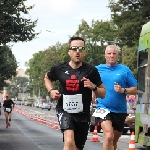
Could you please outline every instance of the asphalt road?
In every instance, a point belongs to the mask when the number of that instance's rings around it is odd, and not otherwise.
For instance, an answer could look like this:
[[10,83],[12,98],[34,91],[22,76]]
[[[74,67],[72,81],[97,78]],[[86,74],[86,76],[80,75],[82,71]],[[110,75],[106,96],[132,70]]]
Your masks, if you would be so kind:
[[[24,106],[16,106],[16,109],[13,111],[12,116],[12,120],[11,127],[7,129],[5,127],[5,122],[3,112],[0,118],[0,150],[63,150],[62,134],[59,129],[57,131],[55,128],[50,127],[49,128],[50,123],[54,127],[54,125],[57,127],[58,126],[56,120],[56,112],[53,110],[50,111],[46,110],[42,110],[39,108]],[[94,134],[89,132],[86,144],[84,149],[87,150],[92,150],[90,149],[98,150],[102,149],[103,139],[104,141],[103,134],[104,133],[98,133],[98,138],[101,142],[91,142],[93,135]],[[127,135],[122,135],[118,143],[118,146],[119,150],[128,150],[129,143],[130,139],[130,135],[129,134]],[[137,150],[141,150],[144,148],[136,144],[136,148]],[[46,120],[41,121],[41,117],[46,117]]]

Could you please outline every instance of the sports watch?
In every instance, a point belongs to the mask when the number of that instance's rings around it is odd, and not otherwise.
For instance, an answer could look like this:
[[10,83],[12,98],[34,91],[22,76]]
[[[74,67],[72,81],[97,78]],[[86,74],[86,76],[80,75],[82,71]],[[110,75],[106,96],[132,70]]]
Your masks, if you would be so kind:
[[128,93],[127,92],[126,88],[124,88],[124,94]]
[[92,90],[95,91],[97,90],[97,86],[94,86],[96,87]]

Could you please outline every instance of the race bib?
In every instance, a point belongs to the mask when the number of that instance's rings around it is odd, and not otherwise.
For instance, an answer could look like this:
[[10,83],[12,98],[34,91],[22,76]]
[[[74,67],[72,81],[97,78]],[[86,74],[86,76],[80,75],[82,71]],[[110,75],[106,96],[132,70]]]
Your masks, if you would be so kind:
[[82,96],[82,94],[78,94],[74,95],[63,95],[63,107],[64,111],[68,112],[69,113],[78,113],[83,111]]
[[101,108],[99,109],[95,109],[95,111],[92,116],[99,117],[103,119],[105,118],[108,113],[109,113],[111,112],[107,109]]
[[11,108],[6,108],[7,113],[8,112],[11,112]]

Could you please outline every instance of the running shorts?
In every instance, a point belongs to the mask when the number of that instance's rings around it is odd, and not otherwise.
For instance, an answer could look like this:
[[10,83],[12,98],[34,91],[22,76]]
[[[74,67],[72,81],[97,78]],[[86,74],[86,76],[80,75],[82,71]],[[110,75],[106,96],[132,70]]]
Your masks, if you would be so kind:
[[[78,120],[79,118],[77,118],[75,114],[70,114],[64,111],[62,112],[57,114],[58,118],[58,120],[60,127],[61,131],[64,132],[64,131],[70,129],[68,130],[73,130],[74,132],[74,136],[76,147],[81,150],[84,148],[85,142],[86,142],[89,128],[89,122],[82,122],[80,117],[80,121]],[[63,140],[64,142],[64,137]]]
[[112,125],[115,131],[116,129],[118,132],[122,132],[124,128],[124,123],[127,116],[127,113],[115,113],[111,112],[109,113],[108,113],[104,119],[100,118],[96,119],[100,122],[104,122],[102,121],[110,120],[112,123]]

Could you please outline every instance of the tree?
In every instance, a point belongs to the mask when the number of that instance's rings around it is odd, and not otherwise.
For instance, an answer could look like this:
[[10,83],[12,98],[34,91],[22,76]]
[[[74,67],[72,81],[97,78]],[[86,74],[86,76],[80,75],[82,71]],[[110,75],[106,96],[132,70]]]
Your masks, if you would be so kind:
[[[124,42],[125,48],[128,50],[124,51],[127,53],[123,53],[122,57],[123,59],[123,63],[130,66],[136,77],[137,69],[137,46],[139,42],[139,39],[141,31],[143,25],[149,21],[150,17],[150,5],[149,0],[118,0],[116,3],[115,0],[110,0],[109,3],[109,7],[111,10],[112,18],[114,22],[118,28],[118,33],[119,40],[120,38],[123,44]],[[132,64],[132,68],[131,66]]]
[[122,41],[122,42],[131,47],[138,44],[138,39],[139,41],[140,34],[142,27],[145,23],[149,21],[150,17],[150,4],[149,0],[118,0],[116,3],[115,0],[109,0],[109,7],[111,11],[112,18],[115,24],[117,25],[119,33],[119,37]]
[[85,61],[93,65],[96,65],[100,63],[105,63],[104,54],[105,49],[104,42],[107,41],[113,41],[116,39],[117,35],[117,29],[115,25],[114,25],[112,21],[96,21],[92,20],[92,24],[90,27],[85,20],[82,20],[81,24],[80,24],[78,29],[75,34],[76,35],[84,37],[84,38],[86,42],[86,49],[87,53],[85,57]]
[[32,6],[29,7],[25,6],[24,1],[27,1],[25,0],[0,0],[0,45],[3,44],[5,44],[9,42],[25,41],[29,41],[33,39],[39,33],[35,33],[34,30],[35,25],[36,27],[37,20],[32,22],[31,19],[25,18],[25,16],[30,12],[28,11],[34,7]]
[[12,98],[14,98],[18,97],[18,93],[25,93],[29,91],[30,91],[31,96],[32,94],[32,88],[29,83],[29,79],[25,77],[14,77],[8,85],[8,86],[7,90],[9,94],[10,94]]
[[[35,94],[38,95],[40,89],[41,94],[42,96],[46,96],[48,93],[45,87],[43,80],[45,75],[47,71],[49,71],[53,64],[63,61],[68,61],[69,59],[68,52],[67,54],[68,46],[67,47],[66,43],[62,45],[61,43],[56,43],[56,45],[49,47],[43,51],[39,51],[39,52],[34,54],[32,59],[28,60],[30,61],[26,63],[26,64],[28,68],[27,68],[26,72],[30,77],[32,79],[32,83],[31,83],[33,86]],[[54,87],[59,87],[58,83],[55,83]]]
[[132,71],[136,78],[137,76],[137,51],[134,50],[137,49],[137,46],[132,47],[124,46],[122,49],[122,55],[125,57],[122,57],[122,64],[124,64],[128,66]]
[[4,86],[6,86],[7,85],[5,81],[11,79],[13,75],[14,77],[16,74],[17,63],[16,60],[15,56],[13,55],[11,50],[8,46],[4,45],[6,46],[0,46],[1,59],[0,60],[0,90],[2,90]]

